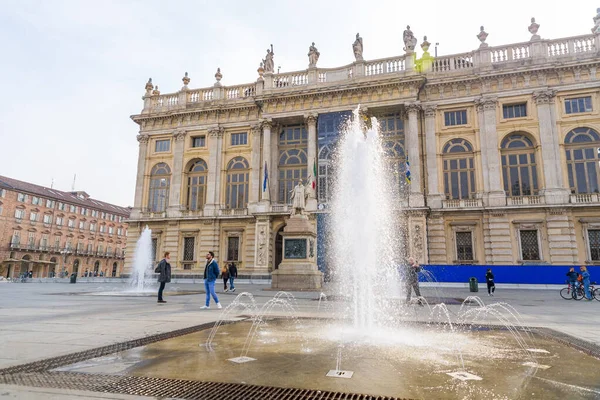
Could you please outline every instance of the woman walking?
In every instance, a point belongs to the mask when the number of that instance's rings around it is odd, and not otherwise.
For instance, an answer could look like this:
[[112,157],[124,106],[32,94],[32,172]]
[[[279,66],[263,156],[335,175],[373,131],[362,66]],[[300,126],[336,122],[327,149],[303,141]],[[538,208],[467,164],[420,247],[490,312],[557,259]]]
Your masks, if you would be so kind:
[[227,292],[228,292],[227,281],[228,283],[229,278],[229,274],[228,267],[226,263],[224,263],[222,268],[221,269],[221,273],[223,281],[224,287],[224,291]]

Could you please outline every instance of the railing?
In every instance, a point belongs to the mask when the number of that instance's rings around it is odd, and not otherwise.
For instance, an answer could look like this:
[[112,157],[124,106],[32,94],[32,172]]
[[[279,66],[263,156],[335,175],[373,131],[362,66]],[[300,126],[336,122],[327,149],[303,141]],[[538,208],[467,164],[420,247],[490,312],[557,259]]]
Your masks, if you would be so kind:
[[348,80],[353,78],[354,74],[353,65],[343,66],[345,67],[326,69],[319,69],[318,76],[318,83],[329,83]]
[[190,103],[197,103],[205,101],[209,101],[213,100],[214,92],[212,88],[208,88],[210,89],[201,89],[190,91],[188,91],[188,97],[187,101]]
[[557,57],[583,53],[595,52],[595,39],[593,35],[583,35],[585,36],[580,36],[562,39],[552,40],[547,43],[548,48],[547,57]]
[[574,194],[570,195],[570,202],[573,203],[596,203],[600,202],[600,194],[596,193],[591,193],[589,194]]
[[282,88],[292,86],[299,86],[308,85],[308,73],[304,71],[299,72],[295,72],[284,74],[278,74],[274,75],[273,80],[273,86],[276,88]]
[[182,217],[186,218],[187,217],[201,217],[206,216],[203,209],[198,209],[200,210],[182,210]]
[[482,199],[448,199],[442,201],[442,208],[466,208],[483,207]]
[[535,195],[531,196],[519,196],[507,197],[507,205],[511,206],[512,205],[537,205],[544,204],[544,197],[542,196]]
[[272,204],[271,207],[271,212],[276,213],[289,213],[290,211],[290,206],[286,204]]
[[222,216],[243,216],[248,215],[248,211],[247,208],[237,209],[225,208],[223,208],[219,210],[219,215]]
[[226,98],[231,99],[244,98],[254,96],[256,93],[256,85],[244,85],[240,86],[226,88]]
[[528,58],[530,57],[530,43],[520,43],[506,46],[498,47],[491,48],[491,61],[493,64],[517,60]]
[[366,62],[365,67],[365,75],[367,76],[382,75],[391,73],[395,73],[405,71],[405,60],[404,56],[397,57],[375,60]]
[[456,55],[446,56],[435,58],[432,63],[432,71],[436,73],[444,72],[448,72],[457,70],[461,70],[470,69],[474,67],[473,57],[473,53],[465,53]]

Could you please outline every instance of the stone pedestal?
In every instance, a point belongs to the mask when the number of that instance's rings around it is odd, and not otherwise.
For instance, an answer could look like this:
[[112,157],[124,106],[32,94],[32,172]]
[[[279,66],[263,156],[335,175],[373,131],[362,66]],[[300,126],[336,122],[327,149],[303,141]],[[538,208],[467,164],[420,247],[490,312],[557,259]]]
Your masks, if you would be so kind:
[[272,288],[283,290],[312,290],[321,289],[323,280],[323,274],[318,270],[316,262],[317,257],[316,250],[316,233],[314,224],[311,223],[306,215],[294,215],[289,218],[282,234],[283,240],[283,250],[282,261],[277,270],[273,271],[272,276]]

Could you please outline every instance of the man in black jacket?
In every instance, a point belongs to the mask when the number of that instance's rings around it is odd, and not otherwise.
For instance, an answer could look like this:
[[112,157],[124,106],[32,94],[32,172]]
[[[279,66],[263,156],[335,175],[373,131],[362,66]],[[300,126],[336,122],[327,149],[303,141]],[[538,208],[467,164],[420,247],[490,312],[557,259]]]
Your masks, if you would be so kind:
[[167,303],[163,299],[163,292],[166,283],[171,281],[171,267],[169,262],[170,258],[170,253],[165,251],[163,260],[160,261],[155,271],[159,273],[158,281],[160,285],[158,292],[158,303]]
[[230,285],[229,289],[231,292],[235,292],[234,281],[235,278],[237,278],[237,268],[235,264],[236,263],[230,263],[229,268],[229,279]]

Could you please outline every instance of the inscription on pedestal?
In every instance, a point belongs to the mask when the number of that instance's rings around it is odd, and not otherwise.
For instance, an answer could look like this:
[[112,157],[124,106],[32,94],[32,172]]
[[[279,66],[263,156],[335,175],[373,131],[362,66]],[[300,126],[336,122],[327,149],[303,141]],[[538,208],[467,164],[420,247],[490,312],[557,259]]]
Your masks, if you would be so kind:
[[284,259],[306,259],[307,249],[306,243],[306,239],[285,239],[284,244]]

